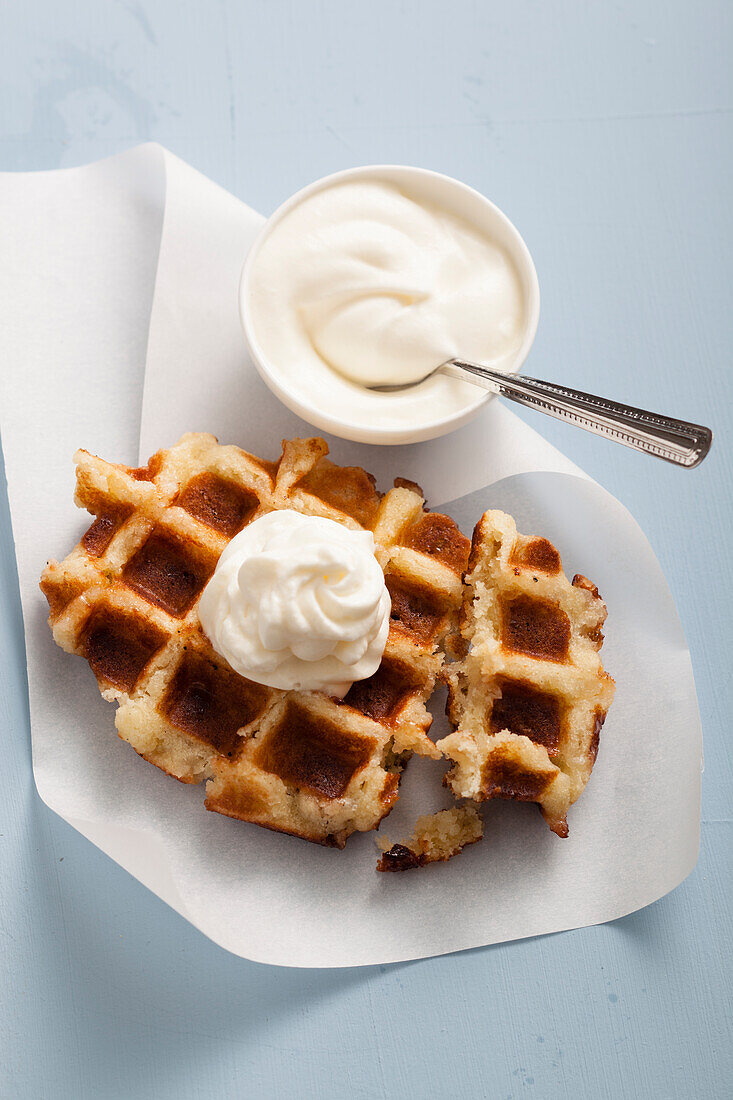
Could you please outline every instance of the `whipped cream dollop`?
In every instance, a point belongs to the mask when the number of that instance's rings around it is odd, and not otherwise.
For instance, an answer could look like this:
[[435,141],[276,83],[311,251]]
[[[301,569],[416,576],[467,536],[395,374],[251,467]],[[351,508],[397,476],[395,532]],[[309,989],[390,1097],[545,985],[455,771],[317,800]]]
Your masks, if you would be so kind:
[[238,673],[261,684],[282,689],[318,690],[342,698],[354,681],[370,677],[379,667],[388,635],[391,603],[381,567],[375,557],[372,532],[351,530],[332,520],[281,510],[264,515],[245,527],[226,547],[199,601],[200,623],[214,647]]
[[[374,179],[341,182],[307,196],[272,227],[253,263],[251,313],[255,336],[268,359],[297,384],[299,376],[323,405],[322,394],[335,375],[364,387],[416,382],[452,356],[474,360],[499,369],[509,368],[523,338],[524,302],[519,276],[507,251],[496,241],[450,211],[406,193],[390,182]],[[338,392],[343,411],[348,410],[348,393]],[[446,386],[435,395],[445,403]]]

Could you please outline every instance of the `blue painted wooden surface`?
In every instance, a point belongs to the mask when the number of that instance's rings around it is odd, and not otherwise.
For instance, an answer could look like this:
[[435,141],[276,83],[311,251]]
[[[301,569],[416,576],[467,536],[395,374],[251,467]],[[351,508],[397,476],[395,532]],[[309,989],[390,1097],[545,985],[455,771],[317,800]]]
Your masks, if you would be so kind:
[[0,169],[21,170],[79,164],[155,138],[265,213],[310,178],[357,163],[395,161],[421,164],[460,176],[492,197],[517,223],[535,255],[544,298],[540,332],[527,371],[711,423],[718,437],[710,460],[697,473],[680,472],[527,413],[528,418],[630,507],[655,545],[679,605],[696,669],[705,737],[702,854],[695,873],[671,897],[614,924],[412,964],[352,971],[289,971],[249,964],[216,948],[52,814],[36,798],[31,775],[20,613],[6,501],[0,502],[0,721],[5,747],[0,775],[0,1096],[33,1100],[243,1097],[371,1097],[719,1098],[731,1096],[731,834],[730,673],[731,405],[731,65],[733,9],[726,1],[626,0],[614,4],[380,0],[309,3],[302,0],[75,0],[70,4],[38,1],[3,6],[0,42]]

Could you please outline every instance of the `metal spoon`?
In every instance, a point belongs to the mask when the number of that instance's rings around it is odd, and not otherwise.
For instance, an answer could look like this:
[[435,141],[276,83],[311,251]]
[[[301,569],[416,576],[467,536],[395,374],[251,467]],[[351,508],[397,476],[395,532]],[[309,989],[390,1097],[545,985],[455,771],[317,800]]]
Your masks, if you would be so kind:
[[438,373],[469,382],[526,406],[537,409],[557,419],[569,422],[596,434],[686,468],[693,468],[700,464],[709,452],[713,437],[712,431],[704,426],[671,418],[552,383],[523,376],[507,375],[476,363],[451,358],[418,381],[400,385],[372,386],[373,391],[388,392],[407,390]]

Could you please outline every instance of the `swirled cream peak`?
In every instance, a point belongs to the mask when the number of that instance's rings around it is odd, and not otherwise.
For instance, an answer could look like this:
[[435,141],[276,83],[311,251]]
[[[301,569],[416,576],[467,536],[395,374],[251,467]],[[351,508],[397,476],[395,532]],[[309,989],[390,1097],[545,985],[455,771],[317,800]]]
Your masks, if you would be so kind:
[[371,677],[381,662],[389,628],[390,600],[382,571],[374,555],[372,532],[351,530],[332,520],[281,509],[264,515],[244,528],[226,547],[198,605],[201,623],[214,648],[244,677],[275,688],[323,691],[334,696],[343,696],[354,681]]
[[509,254],[500,244],[448,210],[407,194],[391,183],[376,179],[344,181],[307,196],[276,223],[262,244],[253,269],[251,307],[254,332],[268,359],[295,381],[301,376],[322,404],[321,392],[336,375],[364,386],[416,382],[451,357],[462,357],[497,367],[509,367],[523,336],[524,304],[520,281]]

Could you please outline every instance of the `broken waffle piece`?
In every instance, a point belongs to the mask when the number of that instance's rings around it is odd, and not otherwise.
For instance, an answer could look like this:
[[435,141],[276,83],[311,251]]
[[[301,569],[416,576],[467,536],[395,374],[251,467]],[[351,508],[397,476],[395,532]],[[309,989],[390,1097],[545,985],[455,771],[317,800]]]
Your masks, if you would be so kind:
[[[374,829],[395,803],[402,766],[411,752],[441,757],[428,734],[432,720],[426,706],[443,662],[439,647],[456,629],[469,543],[449,518],[426,513],[420,493],[403,485],[381,495],[364,469],[331,464],[323,439],[285,441],[278,462],[265,461],[203,433],[191,433],[138,469],[107,462],[84,451],[78,451],[76,503],[90,512],[94,521],[63,562],[49,561],[41,579],[54,638],[63,649],[87,659],[105,699],[117,703],[117,732],[139,755],[184,783],[206,782],[206,806],[213,811],[340,848],[352,832]],[[317,692],[276,690],[243,678],[213,648],[200,626],[197,602],[230,538],[258,517],[283,507],[335,520],[350,528],[370,530],[392,599],[390,629],[382,661],[373,677],[355,683],[342,701]]]
[[383,852],[376,869],[381,872],[403,871],[423,866],[429,863],[446,861],[461,852],[463,848],[480,840],[483,835],[483,822],[477,810],[474,806],[458,806],[432,814],[418,817],[411,837],[394,845],[385,838],[380,838],[379,845]]
[[604,672],[599,653],[606,607],[593,583],[577,574],[571,583],[563,572],[559,553],[547,539],[520,536],[512,517],[500,511],[487,511],[475,528],[465,586],[461,625],[465,656],[442,670],[448,689],[447,713],[454,731],[437,745],[453,763],[444,781],[457,797],[482,801],[495,798],[537,802],[550,828],[561,837],[568,836],[567,812],[585,787],[597,755],[600,731],[614,695],[614,681]]

